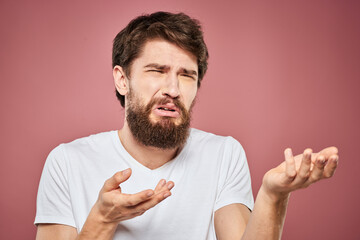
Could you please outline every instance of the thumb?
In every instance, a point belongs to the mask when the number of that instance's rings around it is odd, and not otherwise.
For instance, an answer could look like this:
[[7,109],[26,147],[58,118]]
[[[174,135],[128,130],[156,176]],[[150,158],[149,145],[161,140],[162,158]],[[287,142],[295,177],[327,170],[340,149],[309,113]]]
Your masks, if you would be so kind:
[[112,177],[105,181],[102,191],[108,192],[115,189],[119,188],[119,184],[120,184],[126,181],[131,175],[131,169],[129,168],[122,171],[118,172],[115,173]]

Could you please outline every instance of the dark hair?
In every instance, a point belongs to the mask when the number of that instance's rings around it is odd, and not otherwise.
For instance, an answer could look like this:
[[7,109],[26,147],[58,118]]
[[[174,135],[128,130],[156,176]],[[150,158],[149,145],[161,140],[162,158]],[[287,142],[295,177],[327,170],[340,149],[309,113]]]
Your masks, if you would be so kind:
[[[149,15],[142,15],[132,20],[123,30],[118,33],[113,42],[112,63],[113,68],[117,65],[121,66],[124,70],[127,77],[130,76],[130,70],[132,62],[140,55],[142,48],[147,41],[151,39],[160,38],[173,43],[191,53],[197,58],[198,70],[198,87],[200,87],[200,83],[204,76],[207,69],[208,51],[204,41],[201,27],[199,21],[190,17],[183,13],[173,14],[175,13],[161,12],[156,12]],[[116,91],[116,95],[123,107],[125,102],[125,97],[121,95]]]

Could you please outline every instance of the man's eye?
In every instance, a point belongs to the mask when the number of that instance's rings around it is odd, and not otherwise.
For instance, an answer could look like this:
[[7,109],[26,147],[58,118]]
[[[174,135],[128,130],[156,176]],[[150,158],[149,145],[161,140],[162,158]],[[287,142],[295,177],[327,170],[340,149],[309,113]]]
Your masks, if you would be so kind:
[[181,76],[191,79],[193,79],[195,78],[191,75],[183,74]]
[[162,73],[164,72],[160,70],[151,69],[153,70],[149,70],[149,72]]

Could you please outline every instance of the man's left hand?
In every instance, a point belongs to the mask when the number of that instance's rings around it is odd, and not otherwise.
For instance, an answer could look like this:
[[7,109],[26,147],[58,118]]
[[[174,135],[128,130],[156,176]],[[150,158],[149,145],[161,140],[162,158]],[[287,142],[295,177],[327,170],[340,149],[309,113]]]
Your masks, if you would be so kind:
[[319,180],[332,177],[337,167],[339,158],[338,153],[338,149],[335,147],[330,147],[324,149],[318,153],[312,153],[312,149],[306,149],[303,154],[293,157],[292,150],[288,147],[284,152],[286,160],[277,167],[272,169],[266,173],[263,179],[263,189],[268,195],[277,199],[284,197],[288,197],[289,193],[300,188],[305,188]]

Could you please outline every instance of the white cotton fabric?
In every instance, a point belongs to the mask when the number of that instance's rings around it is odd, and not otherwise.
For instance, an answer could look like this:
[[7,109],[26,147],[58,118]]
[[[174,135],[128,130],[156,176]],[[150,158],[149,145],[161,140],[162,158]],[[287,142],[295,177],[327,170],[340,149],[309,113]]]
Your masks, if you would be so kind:
[[238,141],[231,137],[222,137],[195,129],[191,129],[190,135],[184,148],[176,158],[157,169],[153,170],[147,168],[135,160],[123,147],[116,131],[105,132],[76,140],[70,143],[58,145],[49,155],[46,161],[41,178],[38,192],[35,224],[46,223],[54,223],[72,226],[80,232],[104,182],[116,172],[129,168],[133,171],[129,180],[120,185],[123,193],[135,193],[147,189],[154,189],[160,179],[172,180],[175,184],[171,196],[139,217],[124,221],[119,224],[113,239],[125,240],[129,239],[153,239],[162,240],[177,239],[198,240],[205,239],[209,240],[216,239],[213,216],[216,210],[227,205],[235,203],[242,203],[252,210],[254,203],[251,187],[250,176],[244,150]]

